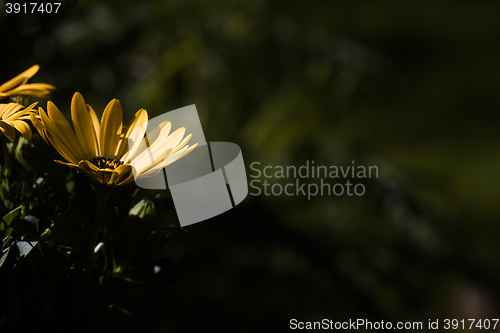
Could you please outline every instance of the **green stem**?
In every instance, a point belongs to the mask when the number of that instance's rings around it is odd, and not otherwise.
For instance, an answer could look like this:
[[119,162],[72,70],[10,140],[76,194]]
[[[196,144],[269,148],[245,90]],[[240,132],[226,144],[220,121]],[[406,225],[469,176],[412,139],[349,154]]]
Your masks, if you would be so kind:
[[104,212],[105,208],[110,196],[109,192],[97,191],[97,209],[96,216],[92,232],[92,236],[89,249],[89,256],[90,260],[87,263],[87,267],[91,266],[95,258],[95,247],[97,246],[97,242],[99,234],[103,225],[103,220]]
[[95,220],[92,229],[88,246],[88,252],[85,264],[84,276],[83,277],[79,292],[77,293],[78,297],[77,297],[80,308],[83,308],[85,300],[85,290],[89,282],[91,276],[91,272],[94,264],[96,255],[95,252],[95,247],[97,246],[98,238],[100,232],[104,223],[103,218],[106,205],[111,195],[109,191],[96,190],[97,200],[97,208]]

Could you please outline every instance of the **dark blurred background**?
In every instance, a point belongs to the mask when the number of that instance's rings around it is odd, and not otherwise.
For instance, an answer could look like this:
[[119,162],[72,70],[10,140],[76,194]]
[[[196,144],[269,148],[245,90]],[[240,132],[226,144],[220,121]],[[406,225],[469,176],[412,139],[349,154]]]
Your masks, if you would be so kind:
[[[84,0],[66,14],[46,24],[11,34],[5,13],[1,12],[2,42],[0,81],[4,82],[38,62],[42,70],[30,81],[54,84],[58,88],[52,99],[69,118],[69,103],[74,92],[79,90],[98,113],[113,97],[121,100],[127,120],[140,108],[145,108],[151,117],[195,103],[208,141],[231,141],[241,146],[248,175],[255,175],[248,166],[256,160],[264,165],[301,166],[308,160],[320,165],[378,165],[379,177],[365,180],[365,196],[317,196],[310,199],[302,196],[250,196],[234,210],[174,233],[167,254],[175,264],[174,279],[165,279],[165,290],[155,290],[147,300],[132,307],[138,326],[168,332],[187,332],[217,329],[226,332],[286,332],[293,317],[300,321],[364,319],[391,321],[422,321],[425,326],[429,319],[498,318],[500,289],[499,223],[500,116],[500,28],[498,24],[500,5],[497,1],[312,1],[302,2],[259,0],[217,1],[132,1],[124,0],[100,1]],[[173,224],[177,224],[175,212],[169,213]],[[269,181],[287,183],[286,178]]]

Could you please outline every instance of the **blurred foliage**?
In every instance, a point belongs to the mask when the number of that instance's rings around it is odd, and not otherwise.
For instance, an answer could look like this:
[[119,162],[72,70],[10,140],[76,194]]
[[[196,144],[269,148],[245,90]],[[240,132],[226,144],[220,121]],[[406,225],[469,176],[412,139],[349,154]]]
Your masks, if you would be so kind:
[[[238,208],[176,234],[162,254],[176,259],[176,284],[151,285],[151,291],[124,306],[123,318],[116,314],[109,319],[148,329],[159,328],[178,333],[216,327],[222,331],[252,332],[288,330],[289,319],[309,320],[363,318],[388,321],[415,320],[426,322],[428,318],[498,318],[499,274],[494,268],[500,264],[497,243],[500,188],[497,173],[500,164],[498,124],[499,90],[498,2],[490,1],[463,2],[437,1],[328,1],[292,2],[256,0],[226,1],[84,1],[60,18],[41,27],[3,36],[4,45],[22,45],[23,52],[1,52],[3,63],[13,64],[1,73],[3,80],[38,62],[42,68],[36,78],[59,87],[52,99],[68,116],[70,95],[81,90],[90,104],[104,107],[109,98],[120,98],[127,120],[140,108],[147,109],[151,117],[190,104],[196,104],[208,141],[231,141],[241,145],[247,168],[254,160],[266,165],[302,165],[309,159],[320,165],[378,165],[381,177],[366,181],[367,193],[362,197],[248,197]],[[157,220],[175,221],[175,212],[156,206]],[[10,209],[22,204],[17,199]]]
[[[0,249],[0,327],[2,331],[25,331],[30,330],[55,332],[76,331],[102,331],[116,326],[115,321],[128,313],[128,304],[142,300],[164,284],[171,277],[172,263],[163,256],[161,251],[167,243],[170,231],[175,225],[166,224],[164,220],[154,221],[155,203],[167,210],[174,208],[170,198],[162,194],[138,189],[134,186],[126,186],[110,198],[107,206],[102,206],[107,202],[97,200],[86,178],[76,174],[68,168],[53,162],[55,155],[36,133],[31,143],[19,136],[15,142],[3,144],[4,155],[1,161],[0,191],[2,220],[0,226],[0,235],[2,242]],[[95,226],[103,223],[100,233],[96,235],[98,247],[92,243]],[[27,163],[28,158],[39,157],[35,163]],[[127,326],[128,320],[121,318],[122,325]],[[96,255],[89,258],[89,245],[92,253]]]

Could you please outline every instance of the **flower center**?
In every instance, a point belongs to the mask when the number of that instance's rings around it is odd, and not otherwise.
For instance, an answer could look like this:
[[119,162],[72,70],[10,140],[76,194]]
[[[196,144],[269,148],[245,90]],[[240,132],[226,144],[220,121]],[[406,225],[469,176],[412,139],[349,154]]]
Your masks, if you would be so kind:
[[117,159],[113,159],[112,157],[106,156],[97,156],[99,157],[94,157],[92,161],[94,165],[96,165],[98,168],[103,169],[107,168],[113,170],[120,166],[124,164],[124,162]]

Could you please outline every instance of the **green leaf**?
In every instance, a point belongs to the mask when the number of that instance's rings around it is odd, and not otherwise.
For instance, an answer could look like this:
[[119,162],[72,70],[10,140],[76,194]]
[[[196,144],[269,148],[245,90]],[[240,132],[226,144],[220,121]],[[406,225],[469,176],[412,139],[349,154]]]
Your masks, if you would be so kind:
[[5,229],[9,227],[12,222],[16,217],[20,216],[22,207],[20,206],[18,207],[7,214],[2,218],[2,222],[0,226],[0,231],[4,231]]
[[[8,210],[3,201],[4,200],[0,200],[0,214],[3,215],[7,213],[8,211]],[[0,187],[0,191],[1,193],[1,189]]]

